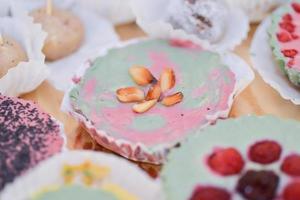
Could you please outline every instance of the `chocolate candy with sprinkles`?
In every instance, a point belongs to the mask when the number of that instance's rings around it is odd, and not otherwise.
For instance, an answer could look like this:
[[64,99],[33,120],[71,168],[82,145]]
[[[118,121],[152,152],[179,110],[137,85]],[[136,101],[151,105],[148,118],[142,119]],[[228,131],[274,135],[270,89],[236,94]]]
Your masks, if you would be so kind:
[[61,136],[60,127],[51,117],[51,116],[41,111],[39,107],[34,103],[16,98],[7,97],[0,94],[0,192],[6,184],[13,181],[15,177],[20,175],[30,168],[33,167],[41,161],[61,151],[64,143],[63,137]]

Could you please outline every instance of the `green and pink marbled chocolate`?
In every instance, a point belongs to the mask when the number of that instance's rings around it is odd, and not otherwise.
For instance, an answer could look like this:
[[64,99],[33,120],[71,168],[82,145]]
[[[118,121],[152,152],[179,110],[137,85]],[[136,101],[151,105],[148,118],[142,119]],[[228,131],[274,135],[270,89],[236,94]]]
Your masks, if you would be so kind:
[[[212,116],[229,109],[229,100],[233,93],[236,82],[235,76],[228,67],[224,66],[218,54],[203,50],[192,45],[186,46],[179,42],[170,43],[169,41],[156,39],[144,41],[128,45],[125,47],[112,49],[103,57],[98,58],[86,72],[78,85],[70,92],[71,105],[76,112],[91,121],[95,129],[117,141],[125,141],[130,147],[127,146],[125,151],[117,150],[118,142],[113,142],[113,144],[108,144],[107,139],[99,136],[99,143],[127,157],[140,160],[141,159],[151,160],[151,153],[156,154],[157,159],[163,159],[156,153],[161,150],[165,151],[180,141],[188,135],[193,133],[207,124],[212,123],[206,116]],[[164,68],[169,67],[174,69],[176,77],[176,85],[169,93],[181,91],[184,96],[184,100],[180,103],[172,107],[168,107],[158,104],[148,112],[141,114],[137,114],[132,111],[132,104],[125,104],[118,101],[115,93],[117,89],[130,86],[136,86],[129,75],[128,71],[130,67],[136,65],[146,66],[157,79]],[[135,155],[138,148],[139,153],[143,154],[139,147],[140,143],[145,148],[147,148],[148,154],[144,155]],[[93,137],[97,139],[97,131],[90,131]],[[147,89],[141,87],[146,93]]]

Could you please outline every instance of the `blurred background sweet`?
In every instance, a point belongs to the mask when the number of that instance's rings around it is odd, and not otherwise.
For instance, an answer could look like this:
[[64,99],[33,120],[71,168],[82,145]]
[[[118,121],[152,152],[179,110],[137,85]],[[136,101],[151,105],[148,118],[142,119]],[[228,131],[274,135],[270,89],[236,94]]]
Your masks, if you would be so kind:
[[290,0],[225,0],[229,3],[228,4],[242,8],[249,17],[251,22],[256,23],[260,22],[262,20],[267,16],[275,9],[280,5],[289,1]]
[[1,8],[5,8],[0,17],[0,93],[5,95],[16,96],[29,92],[37,88],[47,77],[49,73],[47,66],[44,63],[44,56],[42,52],[42,47],[46,36],[40,27],[33,23],[33,20],[25,13],[20,10],[17,4],[15,4],[11,1],[1,1]]
[[299,9],[300,5],[299,1],[290,1],[293,3],[288,3],[283,5],[266,18],[259,24],[252,41],[250,52],[252,64],[253,68],[257,71],[264,80],[264,81],[278,92],[282,98],[290,101],[296,105],[300,105],[299,80],[299,57],[298,53],[299,43]]
[[78,17],[70,11],[65,10],[57,8],[55,6],[51,0],[48,0],[46,6],[33,10],[29,13],[34,19],[34,23],[41,23],[43,30],[47,32],[47,36],[43,50],[47,60],[52,61],[65,57],[69,55],[79,49],[81,44],[84,39],[84,27],[79,17]]
[[117,24],[122,24],[132,22],[135,20],[135,17],[130,6],[130,1],[132,0],[74,0],[82,6],[90,9],[94,10],[102,16],[103,16],[109,20],[114,24],[119,25]]
[[[92,8],[102,15],[107,17],[109,19],[115,24],[121,24],[131,22],[135,20],[135,17],[130,6],[130,0],[109,0],[111,1],[103,0],[75,0],[83,6]],[[290,0],[224,0],[231,6],[235,6],[243,9],[247,14],[252,22],[259,22],[278,6],[289,1]],[[187,0],[191,4],[203,1],[201,0]],[[174,0],[174,2],[182,2],[186,0]],[[214,4],[215,0],[213,0],[209,3]],[[207,6],[207,12],[211,12]]]
[[169,21],[175,29],[182,29],[191,34],[196,34],[200,39],[205,39],[213,43],[219,41],[225,32],[228,15],[229,10],[226,4],[221,0],[184,0],[186,1],[178,0],[171,1],[167,10],[167,21]]
[[[85,31],[86,27],[78,15],[72,8],[75,4],[82,8],[96,13],[110,21],[112,23],[117,25],[135,21],[135,13],[140,21],[148,21],[145,19],[141,19],[142,17],[132,11],[136,6],[135,0],[113,0],[109,1],[101,0],[78,0],[48,1],[48,8],[46,9],[46,1],[30,0],[23,3],[24,7],[30,10],[30,15],[34,17],[35,21],[42,24],[43,28],[48,34],[43,51],[48,61],[54,61],[70,55],[80,49],[85,41]],[[285,0],[245,0],[241,1],[237,0],[178,0],[161,2],[156,0],[151,3],[140,2],[151,12],[159,12],[153,10],[151,6],[156,3],[164,5],[166,11],[162,14],[168,22],[172,25],[175,30],[181,29],[190,34],[195,35],[202,40],[206,40],[210,43],[217,43],[216,47],[222,44],[218,44],[225,36],[229,28],[227,21],[231,20],[233,24],[235,20],[230,14],[231,11],[229,7],[233,7],[241,9],[249,16],[251,22],[257,22],[261,20]],[[0,15],[10,14],[5,3],[1,6]],[[243,39],[245,34],[241,33],[239,41],[235,41],[235,46]],[[151,35],[147,27],[143,28],[144,22],[138,23],[140,24],[144,30]],[[240,24],[238,29],[245,29],[244,33],[248,31],[245,25],[243,28]],[[54,2],[49,7],[49,2]],[[46,13],[48,9],[51,13]],[[161,15],[161,13],[156,14]]]
[[[48,34],[43,48],[43,52],[46,57],[46,63],[49,67],[50,71],[50,75],[47,80],[59,90],[66,91],[72,83],[72,79],[74,74],[80,67],[84,63],[88,60],[97,57],[103,47],[111,43],[114,43],[119,41],[117,34],[114,30],[113,23],[104,15],[92,6],[84,5],[84,1],[70,0],[29,0],[25,1],[21,0],[12,0],[18,3],[28,14],[33,17],[35,23],[41,24],[43,30]],[[91,2],[98,2],[97,0]]]
[[[150,36],[155,37],[168,39],[169,38],[177,38],[185,40],[189,40],[201,46],[212,50],[223,51],[232,50],[246,38],[249,30],[249,21],[247,16],[240,7],[233,6],[229,6],[225,0],[154,0],[150,1],[144,0],[131,0],[132,9],[136,17],[137,24]],[[160,11],[164,9],[164,13]]]

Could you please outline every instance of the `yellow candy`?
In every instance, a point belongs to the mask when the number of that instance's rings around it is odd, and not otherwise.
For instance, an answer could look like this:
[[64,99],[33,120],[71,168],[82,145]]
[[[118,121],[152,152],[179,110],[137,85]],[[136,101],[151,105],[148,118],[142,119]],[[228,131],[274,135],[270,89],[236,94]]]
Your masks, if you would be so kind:
[[96,181],[102,180],[104,178],[110,173],[110,168],[93,164],[89,161],[86,161],[78,165],[64,165],[62,172],[64,178],[64,182],[67,184],[72,184],[76,176],[80,176],[83,183],[87,185],[91,185]]
[[100,179],[102,179],[107,176],[110,172],[111,171],[110,168],[101,166],[93,165],[92,164],[90,169],[94,177],[99,180]]
[[63,178],[64,176],[64,181],[66,184],[70,184],[73,183],[74,177],[74,173],[73,169],[71,165],[64,165],[62,172]]

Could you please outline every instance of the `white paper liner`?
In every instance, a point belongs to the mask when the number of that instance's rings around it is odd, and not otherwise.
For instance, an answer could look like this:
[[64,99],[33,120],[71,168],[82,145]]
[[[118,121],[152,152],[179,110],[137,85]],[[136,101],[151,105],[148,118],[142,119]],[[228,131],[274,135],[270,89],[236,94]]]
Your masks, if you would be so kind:
[[225,110],[222,112],[217,113],[213,116],[207,116],[207,118],[212,120],[214,121],[218,119],[219,118],[227,118],[231,109],[231,107],[233,103],[234,98],[240,93],[254,80],[255,76],[254,72],[252,70],[248,64],[241,58],[235,54],[227,52],[222,54],[221,55],[223,63],[230,68],[230,69],[235,75],[236,80],[237,82],[234,89],[233,93],[231,95],[228,100],[228,110]]
[[273,55],[271,47],[269,40],[268,29],[271,24],[271,17],[267,17],[258,28],[254,36],[250,49],[251,60],[253,64],[253,66],[258,72],[262,77],[264,81],[276,90],[284,99],[292,101],[295,105],[300,105],[300,91],[297,87],[290,83],[288,77],[283,74],[278,65]]
[[[112,24],[104,18],[94,12],[94,10],[85,8],[80,4],[73,0],[54,0],[54,5],[63,9],[70,10],[76,15],[80,18],[84,26],[85,36],[84,41],[80,48],[77,51],[66,57],[53,62],[47,62],[51,73],[48,79],[56,88],[60,90],[65,91],[70,87],[71,79],[74,73],[81,64],[98,53],[98,50],[102,48],[104,45],[118,41],[120,40],[115,32]],[[45,6],[45,1],[35,0],[29,0],[25,1],[20,1],[21,5],[28,11],[39,8]]]
[[240,8],[244,10],[245,12],[249,17],[251,22],[259,22],[269,15],[270,13],[275,7],[280,5],[280,4],[288,2],[290,0],[226,0],[228,3],[229,4]]
[[138,24],[145,32],[151,36],[156,38],[173,39],[187,39],[192,41],[195,43],[200,45],[206,49],[209,49],[217,51],[221,51],[232,50],[244,40],[247,36],[249,29],[249,21],[247,16],[242,10],[235,7],[229,7],[228,20],[224,35],[217,43],[211,43],[207,40],[203,40],[192,34],[187,34],[184,30],[180,29],[174,29],[170,23],[165,21],[165,14],[164,10],[166,10],[168,5],[171,0],[131,0],[132,9],[137,18],[136,20]]
[[130,193],[134,195],[139,199],[144,200],[160,200],[164,199],[161,187],[160,180],[151,179],[146,173],[133,164],[116,156],[98,152],[88,151],[69,151],[57,155],[41,163],[31,171],[15,180],[12,184],[6,186],[6,187],[0,195],[0,200],[22,200],[27,199],[40,190],[55,185],[63,185],[63,178],[61,174],[62,167],[66,164],[77,165],[86,161],[90,161],[97,165],[109,167],[111,171],[108,177],[103,180],[107,182],[119,185]]
[[[138,143],[133,143],[129,141],[121,139],[117,139],[110,136],[103,130],[97,130],[92,124],[90,120],[74,111],[70,103],[69,93],[72,89],[72,86],[69,91],[65,95],[61,107],[62,111],[67,112],[77,119],[81,123],[94,139],[97,138],[97,142],[99,143],[99,138],[105,142],[100,144],[105,147],[117,153],[119,152],[121,155],[130,159],[142,162],[146,162],[156,164],[160,164],[164,162],[167,153],[169,149],[175,146],[179,141],[174,141],[174,143],[166,145],[162,145],[154,152],[148,149],[144,144]],[[228,65],[235,75],[236,79],[236,84],[233,92],[228,98],[228,107],[224,110],[219,111],[212,116],[206,116],[209,121],[204,127],[214,122],[219,118],[227,118],[232,105],[234,97],[237,95],[251,83],[254,78],[254,74],[250,67],[239,57],[232,53],[225,53],[221,55],[224,64]],[[74,79],[79,81],[84,74],[86,69],[91,65],[87,61],[80,69],[77,73]],[[121,48],[131,44],[143,41],[143,39],[137,39],[131,41],[120,43],[112,48]],[[126,156],[128,152],[128,148],[130,148],[131,152],[135,152],[134,157]],[[100,56],[105,56],[108,50],[113,47],[109,47],[103,50]]]
[[11,12],[13,16],[11,17],[0,17],[0,29],[3,35],[7,35],[13,38],[19,42],[26,52],[28,58],[28,62],[20,62],[16,67],[9,69],[6,75],[0,78],[0,93],[9,96],[18,96],[25,93],[29,92],[35,89],[48,77],[49,71],[47,67],[44,63],[44,56],[41,51],[43,46],[44,41],[46,37],[46,33],[42,31],[41,26],[34,24],[31,18],[25,15],[25,13],[15,4],[12,8]]
[[130,6],[130,0],[79,0],[75,0],[76,2],[82,6],[87,8],[90,10],[94,10],[98,14],[106,18],[114,24],[117,25],[132,22],[135,20],[135,17]]
[[61,152],[63,152],[68,151],[67,144],[67,136],[64,130],[64,124],[59,121],[53,117],[50,118],[55,122],[55,123],[59,125],[60,131],[60,136],[61,136],[63,140],[63,144]]

